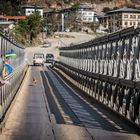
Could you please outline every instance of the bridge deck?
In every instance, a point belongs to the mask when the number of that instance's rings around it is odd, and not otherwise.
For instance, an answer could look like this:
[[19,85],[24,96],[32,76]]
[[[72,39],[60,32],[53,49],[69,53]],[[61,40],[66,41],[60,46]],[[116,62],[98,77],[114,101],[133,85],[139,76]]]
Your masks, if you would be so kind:
[[[94,139],[97,140],[101,140],[104,138],[108,140],[123,140],[127,139],[135,140],[139,140],[139,137],[132,132],[130,132],[122,128],[110,120],[95,108],[91,107],[80,98],[76,95],[74,95],[73,91],[69,90],[68,87],[64,87],[64,83],[50,70],[45,68],[39,67],[33,67],[28,70],[26,77],[19,93],[17,97],[7,120],[5,126],[1,135],[0,136],[0,140],[90,140]],[[37,80],[33,83],[33,77]]]
[[[47,103],[44,96],[45,95],[44,91],[42,87],[41,78],[39,74],[31,69],[29,69],[23,85],[12,109],[9,116],[2,133],[0,136],[0,140],[54,140],[56,136],[57,138],[58,139],[65,140],[77,138],[81,140],[90,140],[91,138],[84,128],[77,126],[63,125],[56,125],[52,115],[50,115],[49,108],[47,107]],[[34,76],[37,80],[37,84],[34,84],[32,80]],[[55,134],[54,136],[54,132],[55,130]],[[50,120],[51,117],[51,122]]]

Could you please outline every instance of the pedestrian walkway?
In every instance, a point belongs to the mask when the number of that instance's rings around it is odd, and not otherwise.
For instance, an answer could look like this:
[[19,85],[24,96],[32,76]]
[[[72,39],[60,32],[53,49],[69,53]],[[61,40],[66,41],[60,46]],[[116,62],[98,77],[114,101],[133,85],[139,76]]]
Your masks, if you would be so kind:
[[49,109],[42,82],[40,74],[41,68],[42,67],[30,67],[28,71],[25,79],[20,91],[17,96],[7,120],[4,128],[3,129],[2,134],[0,134],[0,140],[89,140],[93,139],[91,137],[84,127],[80,126],[71,125],[63,124],[57,124],[55,120],[54,115],[50,113]]
[[[54,136],[52,131],[52,127],[49,118],[48,113],[46,109],[46,105],[44,100],[43,91],[43,90],[39,76],[40,75],[35,72],[31,73],[31,69],[29,68],[23,85],[18,95],[14,105],[13,106],[7,121],[3,130],[2,135],[0,135],[0,140],[46,140],[54,140]],[[32,78],[34,77],[37,79],[37,83],[34,83]]]

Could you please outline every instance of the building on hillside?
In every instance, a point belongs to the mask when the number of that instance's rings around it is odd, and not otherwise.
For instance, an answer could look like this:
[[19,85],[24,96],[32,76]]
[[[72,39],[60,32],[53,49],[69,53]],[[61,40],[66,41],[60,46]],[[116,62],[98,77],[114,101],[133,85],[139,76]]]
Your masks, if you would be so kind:
[[71,10],[70,8],[66,8],[64,9],[58,10],[54,10],[50,9],[47,11],[43,13],[43,16],[46,22],[46,25],[49,26],[55,26],[55,31],[60,31],[64,30],[65,32],[68,28],[70,29],[71,24],[73,24],[76,20],[76,12]]
[[136,27],[140,26],[140,10],[136,9],[134,9],[125,7],[120,9],[110,11],[105,14],[104,13],[95,15],[98,17],[100,24],[102,24],[105,28],[109,29],[110,32],[114,32],[119,30],[133,26],[136,28]]
[[21,7],[23,11],[23,13],[25,16],[29,16],[31,14],[36,11],[39,11],[40,14],[43,18],[43,7],[38,6],[34,5],[22,5]]
[[77,9],[77,21],[83,22],[86,23],[90,23],[96,21],[95,12],[94,13],[93,8],[86,4],[80,4]]
[[97,27],[96,32],[109,32],[108,27],[108,21],[106,13],[102,12],[100,13],[96,13],[95,16],[98,20],[99,24],[100,22],[98,29]]
[[57,27],[57,31],[79,31],[83,30],[86,25],[86,24],[95,22],[98,19],[95,16],[95,11],[94,13],[93,8],[86,4],[80,4],[79,6],[75,8],[71,7],[70,8],[66,8],[59,10],[50,9],[42,14],[45,16],[43,16],[46,22],[46,25],[50,25],[55,26],[56,29]]

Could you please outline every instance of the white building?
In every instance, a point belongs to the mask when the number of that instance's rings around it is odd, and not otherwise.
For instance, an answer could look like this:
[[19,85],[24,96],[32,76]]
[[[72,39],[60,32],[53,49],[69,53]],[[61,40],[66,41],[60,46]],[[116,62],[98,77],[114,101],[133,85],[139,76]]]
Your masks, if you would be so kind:
[[24,15],[27,16],[28,16],[36,11],[39,11],[41,16],[43,17],[43,8],[39,6],[27,5],[23,5],[22,7]]
[[87,23],[93,22],[96,21],[95,17],[95,13],[92,8],[92,7],[87,6],[89,5],[84,4],[80,4],[78,8],[77,15],[77,21],[81,21]]
[[101,25],[106,28],[109,29],[110,32],[115,32],[119,30],[123,30],[122,29],[134,26],[135,28],[140,26],[140,10],[138,9],[136,9],[124,7],[119,9],[109,11],[106,13],[98,13],[97,16]]

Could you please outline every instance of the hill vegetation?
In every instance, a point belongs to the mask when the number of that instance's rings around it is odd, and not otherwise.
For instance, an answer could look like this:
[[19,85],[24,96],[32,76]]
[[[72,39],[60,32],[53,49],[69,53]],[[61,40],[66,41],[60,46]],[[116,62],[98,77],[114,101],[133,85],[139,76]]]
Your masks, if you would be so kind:
[[42,18],[37,10],[36,12],[35,12],[29,16],[27,17],[29,18],[19,20],[19,22],[14,24],[14,26],[13,31],[12,29],[10,33],[14,36],[15,36],[16,40],[22,44],[26,46],[31,46],[37,44],[35,43],[39,43],[38,36],[41,32],[43,27],[43,22]]
[[20,15],[21,14],[20,11],[21,11],[20,7],[21,1],[17,0],[0,0],[0,15]]
[[119,7],[117,8],[126,6],[129,7],[135,7],[139,8],[140,6],[140,1],[138,0],[27,0],[26,3],[31,4],[37,4],[43,6],[46,11],[49,8],[57,8],[55,9],[62,8],[71,7],[73,5],[77,3],[88,3],[98,12],[102,11],[104,7],[114,8],[115,7]]
[[61,9],[71,7],[76,4],[79,3],[87,3],[95,9],[95,11],[99,12],[103,10],[105,6],[106,7],[111,8],[118,7],[118,8],[126,6],[129,7],[135,7],[140,8],[140,0],[0,0],[0,16],[1,14],[8,15],[22,15],[22,12],[20,8],[20,5],[24,4],[28,4],[39,5],[44,7],[44,11],[46,11],[51,8],[52,9]]

